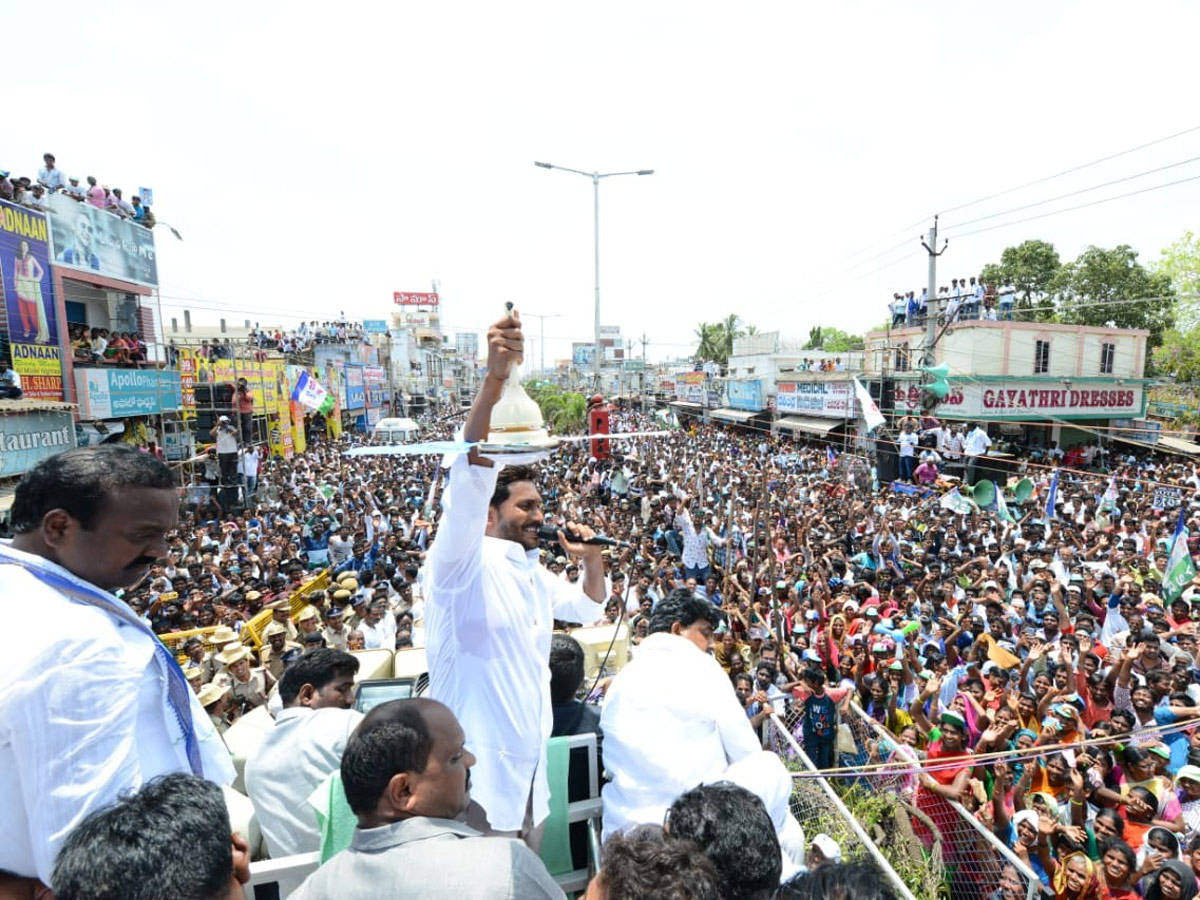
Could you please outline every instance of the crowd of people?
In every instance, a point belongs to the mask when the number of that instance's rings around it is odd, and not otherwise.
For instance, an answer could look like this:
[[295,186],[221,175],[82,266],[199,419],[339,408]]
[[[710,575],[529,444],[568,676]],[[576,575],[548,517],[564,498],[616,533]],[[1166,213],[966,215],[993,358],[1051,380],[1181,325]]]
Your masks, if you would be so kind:
[[297,328],[290,330],[252,330],[248,336],[251,344],[261,350],[277,350],[285,354],[311,349],[315,344],[334,343],[370,343],[370,335],[365,331],[361,322],[350,321],[343,318],[332,321],[302,321]]
[[86,185],[81,185],[79,177],[66,175],[57,165],[55,155],[48,152],[43,155],[43,165],[38,169],[35,179],[28,176],[13,176],[9,170],[0,167],[0,198],[39,212],[50,211],[48,195],[59,193],[78,202],[85,203],[123,219],[127,219],[147,228],[153,228],[156,222],[153,212],[140,195],[133,195],[127,201],[121,188],[111,188],[98,182],[94,176],[86,176]]
[[[352,844],[297,889],[297,897],[354,896],[387,878],[423,896],[488,895],[492,883],[521,884],[513,896],[559,896],[536,855],[545,814],[545,736],[579,729],[603,736],[605,864],[590,896],[807,897],[821,879],[857,877],[829,835],[804,833],[789,807],[792,780],[760,726],[776,721],[836,783],[887,777],[930,827],[919,838],[942,853],[953,897],[1024,897],[1017,859],[1058,899],[1194,898],[1200,872],[1199,581],[1177,581],[1181,547],[1189,562],[1200,544],[1200,473],[1181,457],[1093,456],[1087,468],[1052,454],[1025,466],[1034,491],[1006,518],[875,484],[868,460],[761,432],[696,424],[663,436],[613,442],[613,457],[594,460],[586,443],[568,444],[533,466],[490,466],[477,457],[345,455],[355,441],[317,442],[297,458],[262,460],[244,508],[223,509],[201,485],[188,490],[179,520],[115,483],[127,502],[91,521],[33,477],[13,511],[17,539],[0,567],[12,620],[64,570],[94,586],[126,589],[120,603],[157,634],[212,629],[183,645],[185,677],[203,714],[193,743],[154,752],[189,755],[179,770],[221,781],[222,732],[263,705],[276,717],[271,746],[247,764],[246,784],[272,857],[316,849],[317,832],[307,795],[336,769],[359,825]],[[126,814],[113,795],[80,804],[71,776],[53,767],[39,781],[46,808],[0,823],[0,834],[53,834],[39,850],[0,844],[0,869],[51,883],[60,867],[107,833],[85,817]],[[357,649],[427,648],[433,699],[386,702],[364,717],[351,709]],[[613,678],[583,684],[582,653],[550,628],[627,622],[632,658]],[[25,728],[43,727],[46,682],[11,676],[0,689],[0,736],[18,714]],[[97,679],[93,622],[52,641],[56,672],[78,661],[81,691]],[[479,400],[465,422],[430,424],[430,438],[487,434]],[[1006,855],[955,830],[960,805],[1010,850]],[[241,637],[264,608],[273,614],[260,651]],[[654,428],[641,412],[616,412],[614,432]],[[0,770],[27,776],[20,750],[0,744]],[[296,589],[326,570],[330,577],[294,612]],[[1182,507],[1159,509],[1155,487],[1177,487]],[[236,875],[242,852],[223,821],[224,836]],[[152,522],[144,535],[125,523],[132,515]],[[599,533],[624,543],[604,548],[588,541]],[[548,523],[561,532],[550,544],[537,529]],[[48,574],[29,559],[39,555],[53,561]]]
[[[967,320],[1012,321],[1015,302],[1015,289],[1009,280],[1000,286],[987,282],[981,277],[953,278],[951,285],[939,287],[937,298],[940,302],[940,321],[944,323]],[[892,328],[909,327],[920,327],[925,324],[929,295],[928,287],[918,292],[913,291],[894,293],[889,306]]]

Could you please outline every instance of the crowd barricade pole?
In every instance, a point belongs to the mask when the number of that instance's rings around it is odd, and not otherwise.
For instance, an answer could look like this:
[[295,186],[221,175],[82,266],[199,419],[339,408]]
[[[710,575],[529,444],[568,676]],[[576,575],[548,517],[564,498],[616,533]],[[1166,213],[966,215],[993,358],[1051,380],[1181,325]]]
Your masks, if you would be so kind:
[[[797,777],[793,773],[793,790],[790,804],[792,812],[804,830],[806,840],[809,844],[817,833],[833,830],[840,832],[843,858],[852,858],[864,854],[869,855],[902,900],[915,900],[914,896],[898,875],[889,861],[824,777]],[[788,727],[774,712],[765,722],[770,722],[769,742],[783,748],[790,759],[797,761],[808,771],[814,773],[818,771],[796,741]]]
[[[941,831],[947,875],[959,884],[951,892],[953,896],[969,896],[981,889],[980,897],[987,897],[1000,883],[1005,869],[1012,866],[1022,882],[1021,895],[1031,900],[1042,895],[1042,885],[1036,873],[994,834],[992,830],[957,801],[945,801],[954,816],[933,817]],[[865,735],[890,742],[895,748],[895,756],[904,759],[903,770],[908,780],[914,781],[922,763],[912,748],[899,742],[895,736],[872,718],[858,704],[850,703],[856,741]]]
[[[307,598],[309,594],[327,588],[331,582],[330,569],[324,568],[289,594],[290,614],[293,620],[308,605]],[[243,625],[239,636],[242,642],[248,644],[255,650],[260,650],[264,642],[263,632],[274,616],[270,609],[263,609]]]
[[218,629],[216,625],[201,628],[165,633],[158,635],[159,640],[178,658],[183,657],[183,644],[190,638],[196,636],[201,638],[206,652],[210,652],[215,649],[209,640],[209,636]]

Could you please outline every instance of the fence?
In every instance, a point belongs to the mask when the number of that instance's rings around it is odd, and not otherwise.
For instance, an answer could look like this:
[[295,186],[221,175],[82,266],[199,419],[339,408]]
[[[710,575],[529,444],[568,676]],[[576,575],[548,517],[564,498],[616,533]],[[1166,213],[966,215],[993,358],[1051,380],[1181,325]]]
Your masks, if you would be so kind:
[[[853,704],[843,718],[836,756],[846,773],[827,772],[824,778],[797,777],[792,807],[811,844],[817,830],[834,827],[837,833],[828,832],[842,847],[844,857],[881,854],[890,872],[907,887],[903,896],[924,900],[947,897],[956,900],[1034,900],[1043,894],[1037,875],[994,835],[990,826],[961,804],[941,799],[919,785],[920,761],[916,754]],[[773,726],[765,738],[767,747],[779,753],[792,770],[815,770],[802,748],[801,707],[797,702],[781,716],[772,717]],[[821,801],[822,795],[838,797],[837,810],[856,822],[841,823]]]
[[773,715],[763,723],[765,745],[780,755],[788,767],[795,773],[790,801],[791,811],[804,830],[806,843],[810,848],[817,836],[823,834],[833,839],[840,849],[842,860],[871,859],[878,866],[898,897],[904,900],[932,900],[936,895],[936,879],[929,879],[930,892],[913,891],[912,873],[897,871],[888,853],[876,843],[869,831],[875,824],[870,816],[863,816],[864,810],[849,808],[842,796],[824,777],[798,777],[798,772],[817,772],[816,768],[798,744],[789,727],[778,715]]

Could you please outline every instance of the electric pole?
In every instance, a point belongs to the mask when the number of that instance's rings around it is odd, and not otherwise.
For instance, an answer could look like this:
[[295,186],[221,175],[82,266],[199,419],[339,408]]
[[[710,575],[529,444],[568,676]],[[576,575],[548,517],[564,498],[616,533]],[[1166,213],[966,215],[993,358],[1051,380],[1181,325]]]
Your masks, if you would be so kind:
[[928,243],[922,240],[922,244],[928,255],[928,282],[926,312],[926,335],[921,364],[925,366],[935,366],[935,346],[937,338],[938,318],[940,311],[940,300],[938,296],[937,278],[936,274],[938,257],[944,253],[949,241],[944,239],[941,250],[937,250],[938,231],[938,217],[935,215],[933,224],[928,233]]
[[544,321],[548,318],[559,318],[562,314],[537,314],[522,312],[522,317],[535,318],[539,318],[539,328],[540,334],[539,338],[540,358],[540,371],[539,376],[544,378],[545,372],[544,349]]

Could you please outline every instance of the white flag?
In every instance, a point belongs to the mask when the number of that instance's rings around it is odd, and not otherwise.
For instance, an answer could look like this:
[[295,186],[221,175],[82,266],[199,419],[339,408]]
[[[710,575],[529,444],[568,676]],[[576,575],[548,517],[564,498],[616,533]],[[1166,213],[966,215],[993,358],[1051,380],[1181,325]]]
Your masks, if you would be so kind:
[[858,378],[853,377],[856,397],[862,409],[862,413],[866,423],[868,432],[884,424],[886,420],[868,391]]

